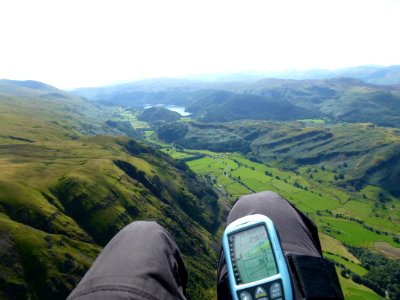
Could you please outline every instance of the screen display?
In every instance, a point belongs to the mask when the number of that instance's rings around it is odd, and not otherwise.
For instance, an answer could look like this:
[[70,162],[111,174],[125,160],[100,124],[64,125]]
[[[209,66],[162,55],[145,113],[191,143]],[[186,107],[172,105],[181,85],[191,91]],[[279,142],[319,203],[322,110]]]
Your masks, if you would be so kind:
[[266,228],[264,225],[260,225],[232,234],[229,237],[230,250],[235,279],[237,284],[243,284],[252,282],[278,274],[278,271],[274,255]]

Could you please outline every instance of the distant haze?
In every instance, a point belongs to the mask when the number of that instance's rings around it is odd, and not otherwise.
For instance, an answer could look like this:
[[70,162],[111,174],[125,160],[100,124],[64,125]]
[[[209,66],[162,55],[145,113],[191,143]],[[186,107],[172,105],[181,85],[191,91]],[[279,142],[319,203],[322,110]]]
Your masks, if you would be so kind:
[[161,0],[135,1],[128,0],[110,1],[43,0],[31,1],[0,1],[0,77],[19,80],[30,79],[45,82],[61,88],[102,85],[114,82],[159,77],[175,77],[192,76],[198,74],[249,71],[280,71],[288,69],[306,70],[315,68],[332,69],[363,65],[400,65],[400,40],[397,35],[400,24],[400,1],[394,0],[278,0],[219,1]]

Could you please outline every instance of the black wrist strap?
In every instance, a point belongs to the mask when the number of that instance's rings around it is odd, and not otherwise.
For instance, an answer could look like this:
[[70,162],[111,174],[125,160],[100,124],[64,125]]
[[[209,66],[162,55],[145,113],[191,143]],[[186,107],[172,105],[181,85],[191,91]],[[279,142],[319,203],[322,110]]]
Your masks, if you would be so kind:
[[291,277],[294,297],[298,299],[314,300],[318,299],[323,300],[340,299],[344,299],[343,295],[334,265],[333,263],[321,257],[294,255],[286,255],[286,259]]

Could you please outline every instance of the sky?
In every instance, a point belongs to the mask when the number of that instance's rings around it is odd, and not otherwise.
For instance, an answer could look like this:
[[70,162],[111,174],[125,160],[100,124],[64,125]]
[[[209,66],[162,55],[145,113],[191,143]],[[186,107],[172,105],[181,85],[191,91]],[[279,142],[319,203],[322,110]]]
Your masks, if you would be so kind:
[[180,77],[206,73],[253,71],[281,71],[289,69],[303,70],[316,68],[333,69],[364,65],[400,65],[400,0],[172,0],[78,0],[0,0],[0,78],[20,80],[37,80],[62,88],[71,88],[102,85],[116,82],[159,77]]

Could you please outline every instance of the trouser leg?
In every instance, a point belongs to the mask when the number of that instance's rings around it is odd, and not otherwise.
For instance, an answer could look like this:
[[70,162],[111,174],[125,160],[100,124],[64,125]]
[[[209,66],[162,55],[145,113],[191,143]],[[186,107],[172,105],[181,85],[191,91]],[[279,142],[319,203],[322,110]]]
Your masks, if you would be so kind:
[[185,292],[187,277],[187,272],[180,251],[173,238],[163,227],[154,222],[139,221],[132,223],[124,228],[109,242],[73,292],[69,295],[68,300],[77,299],[140,299],[153,300],[176,299],[186,299]]
[[[318,235],[317,229],[311,220],[295,208],[286,200],[279,195],[273,192],[268,191],[241,197],[233,206],[227,218],[227,225],[240,218],[248,215],[257,214],[261,214],[267,216],[272,220],[277,231],[280,237],[282,249],[285,255],[289,254],[313,256],[318,257],[322,257],[322,252]],[[218,283],[217,290],[219,300],[231,299],[224,256],[222,249],[220,252],[217,276]]]

